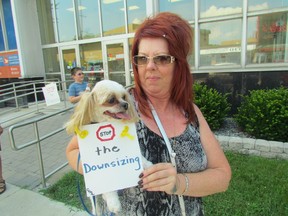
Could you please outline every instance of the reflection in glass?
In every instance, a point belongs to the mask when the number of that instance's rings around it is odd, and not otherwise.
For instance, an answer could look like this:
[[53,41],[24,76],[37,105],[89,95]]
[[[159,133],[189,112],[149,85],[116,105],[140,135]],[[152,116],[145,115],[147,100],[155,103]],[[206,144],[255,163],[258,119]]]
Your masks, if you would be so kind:
[[102,19],[103,25],[102,23],[104,37],[105,36],[123,34],[125,33],[125,26],[124,5],[124,1],[122,0],[116,0],[112,1],[108,0],[101,0],[101,7]]
[[49,82],[54,81],[58,82],[57,85],[60,81],[61,83],[61,74],[48,74],[50,73],[46,74],[46,81],[51,81]]
[[146,3],[145,1],[133,0],[128,0],[127,3],[128,24],[128,31],[129,33],[134,32],[138,27],[144,20],[146,17]]
[[0,21],[0,51],[4,51],[5,50],[4,41],[2,29],[1,20]]
[[74,19],[74,12],[73,1],[71,0],[64,0],[66,1],[60,0],[55,0],[56,20],[60,42],[63,42],[76,40],[76,33]]
[[96,43],[92,43],[80,45],[81,66],[83,70],[88,77],[88,82],[92,84],[93,87],[98,81],[104,79],[104,73],[103,66],[102,51],[101,44],[102,43],[98,42]]
[[40,25],[39,25],[41,36],[42,45],[43,44],[49,44],[56,43],[56,37],[57,39],[54,29],[54,23],[55,19],[53,11],[54,4],[54,0],[46,1],[48,0],[38,0],[40,1],[36,1],[38,13],[42,15],[40,16],[38,16],[39,22]]
[[184,0],[180,1],[174,0],[169,1],[165,0],[159,0],[159,11],[162,12],[167,11],[178,14],[179,15],[183,18],[189,21],[193,21],[194,19],[194,0]]
[[249,0],[248,3],[248,11],[259,11],[264,10],[271,9],[275,8],[288,7],[288,1],[286,0]]
[[[134,82],[134,76],[132,64],[132,62],[130,59],[129,66],[130,78],[132,85]],[[132,59],[132,46],[134,38],[130,38],[128,39],[129,47],[129,58]]]
[[71,77],[71,70],[72,68],[77,66],[76,56],[76,52],[74,48],[70,49],[64,50],[62,50],[63,62],[65,72],[66,80]]
[[82,39],[100,37],[100,26],[98,8],[98,1],[92,1],[78,0],[78,4],[79,24],[79,28],[80,26],[79,33],[79,38]]
[[58,55],[58,48],[56,47],[54,48],[47,48],[43,49],[44,64],[45,68],[45,73],[48,74],[56,73],[60,73],[60,67]]
[[192,48],[191,53],[188,57],[188,62],[191,67],[193,67],[195,64],[195,56],[194,41],[194,26],[191,27],[192,31],[192,38],[193,36],[192,41]]
[[248,39],[247,52],[247,63],[261,64],[262,63],[271,63],[288,62],[288,46],[287,41],[288,37],[287,30],[287,13],[274,13],[272,14],[266,14],[248,18],[248,30],[247,35]]
[[2,17],[5,19],[1,22],[3,22],[3,27],[5,22],[5,27],[8,43],[8,50],[12,50],[17,49],[17,46],[15,33],[13,16],[12,14],[11,1],[8,0],[4,1],[6,0],[2,1],[2,6],[3,12]]
[[213,17],[226,15],[237,14],[241,14],[242,12],[242,0],[212,0],[214,1],[208,0],[201,0],[200,2],[199,0],[200,8],[200,18]]
[[119,43],[115,44],[111,44],[107,45],[107,51],[108,69],[109,79],[112,80],[113,80],[125,86],[126,84],[125,73],[125,69],[124,54],[123,43]]
[[207,23],[200,25],[200,66],[209,66],[213,65],[218,66],[227,66],[231,65],[240,64],[241,42],[241,22],[240,18],[235,20],[223,21]]

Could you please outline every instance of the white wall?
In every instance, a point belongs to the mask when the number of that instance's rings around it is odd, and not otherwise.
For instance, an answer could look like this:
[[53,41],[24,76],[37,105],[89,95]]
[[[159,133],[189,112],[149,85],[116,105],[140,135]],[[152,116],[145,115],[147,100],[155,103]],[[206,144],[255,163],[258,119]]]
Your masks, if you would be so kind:
[[39,26],[37,14],[36,0],[11,0],[12,14],[13,12],[16,38],[18,48],[21,70],[22,78],[44,77],[45,71],[44,66],[43,55],[41,47],[41,42]]

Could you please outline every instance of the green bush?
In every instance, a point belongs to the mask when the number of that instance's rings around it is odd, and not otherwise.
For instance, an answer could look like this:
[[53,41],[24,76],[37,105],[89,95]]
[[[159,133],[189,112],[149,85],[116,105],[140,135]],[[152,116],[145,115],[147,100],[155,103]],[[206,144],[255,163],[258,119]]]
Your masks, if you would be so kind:
[[212,130],[216,130],[220,128],[223,123],[224,119],[227,115],[231,108],[231,106],[228,102],[227,99],[228,93],[224,94],[219,93],[216,89],[210,88],[203,84],[195,83],[194,86],[195,99],[195,103],[199,108],[203,114]]
[[253,136],[259,139],[263,139],[279,141],[288,142],[288,90],[282,86],[281,88],[268,90],[256,90],[250,91],[250,95],[242,96],[243,100],[241,104],[238,108],[238,113],[234,116],[239,125],[244,131]]

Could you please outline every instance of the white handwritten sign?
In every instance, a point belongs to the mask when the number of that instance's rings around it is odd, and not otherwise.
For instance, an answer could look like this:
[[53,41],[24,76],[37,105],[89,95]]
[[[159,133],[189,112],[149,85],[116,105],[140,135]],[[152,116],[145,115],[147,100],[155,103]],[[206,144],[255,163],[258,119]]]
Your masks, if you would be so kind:
[[135,186],[139,180],[139,176],[143,169],[140,150],[136,130],[135,123],[124,124],[126,123],[112,123],[104,122],[106,123],[101,123],[83,126],[77,134],[80,152],[83,171],[87,196],[92,196],[104,193]]
[[44,95],[45,101],[47,106],[53,105],[59,103],[60,103],[60,99],[57,88],[56,83],[51,83],[47,84],[44,88],[43,86],[42,89]]

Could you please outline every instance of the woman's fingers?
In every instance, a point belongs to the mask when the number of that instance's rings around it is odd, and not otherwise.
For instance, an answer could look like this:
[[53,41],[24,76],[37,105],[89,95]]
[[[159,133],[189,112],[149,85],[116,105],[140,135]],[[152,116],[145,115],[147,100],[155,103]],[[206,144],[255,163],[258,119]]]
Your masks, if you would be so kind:
[[173,167],[171,163],[161,163],[153,165],[144,171],[143,172],[143,176],[139,182],[139,185],[144,189],[148,191],[163,191],[169,193],[171,193],[176,184],[177,172],[175,168],[176,167]]

